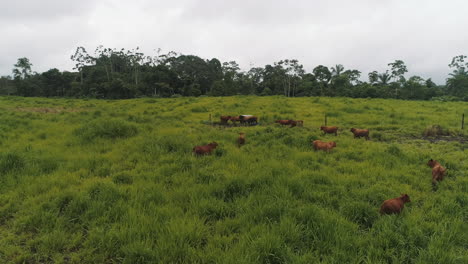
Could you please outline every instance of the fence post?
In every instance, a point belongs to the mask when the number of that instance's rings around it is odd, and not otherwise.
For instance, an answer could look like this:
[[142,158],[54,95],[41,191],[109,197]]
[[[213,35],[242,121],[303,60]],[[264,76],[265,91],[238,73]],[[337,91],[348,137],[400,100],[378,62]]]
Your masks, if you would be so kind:
[[461,128],[463,131],[464,127],[464,118],[465,116],[463,112],[462,117],[462,121]]

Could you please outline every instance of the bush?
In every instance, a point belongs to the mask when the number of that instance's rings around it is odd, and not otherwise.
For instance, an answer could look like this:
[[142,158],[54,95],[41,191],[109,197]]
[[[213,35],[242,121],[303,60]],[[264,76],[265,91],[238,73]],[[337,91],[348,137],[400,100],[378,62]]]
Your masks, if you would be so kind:
[[74,134],[80,137],[85,140],[92,140],[96,138],[107,138],[111,139],[124,138],[128,138],[136,135],[138,131],[136,126],[134,125],[118,119],[113,119],[109,120],[98,120],[94,121],[75,130]]

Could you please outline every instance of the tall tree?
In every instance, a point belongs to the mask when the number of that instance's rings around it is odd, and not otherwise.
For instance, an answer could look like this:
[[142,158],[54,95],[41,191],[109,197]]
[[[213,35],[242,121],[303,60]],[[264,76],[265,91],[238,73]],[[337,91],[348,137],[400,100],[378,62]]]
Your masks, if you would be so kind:
[[13,73],[15,79],[18,79],[23,80],[31,76],[32,72],[32,68],[33,64],[30,62],[28,58],[24,57],[23,58],[19,58],[17,62],[14,66]]
[[85,66],[93,61],[93,58],[89,55],[84,47],[77,47],[77,48],[75,52],[71,57],[71,61],[72,59],[75,63],[75,67],[73,68],[78,70],[80,74],[80,82],[82,86],[83,84],[84,77],[83,70]]
[[321,65],[319,65],[313,69],[313,73],[315,77],[318,81],[320,86],[321,94],[322,96],[325,95],[326,90],[331,79],[332,75],[328,67]]
[[465,62],[467,56],[463,55],[460,55],[453,58],[449,66],[453,71],[453,72],[449,74],[449,78],[446,80],[447,92],[451,95],[456,96],[462,98],[468,102],[468,62]]

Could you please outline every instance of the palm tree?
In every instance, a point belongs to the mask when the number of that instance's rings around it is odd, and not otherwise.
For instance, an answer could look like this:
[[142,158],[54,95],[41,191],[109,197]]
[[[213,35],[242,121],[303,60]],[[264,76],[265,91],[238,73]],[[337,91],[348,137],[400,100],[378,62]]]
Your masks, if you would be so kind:
[[344,66],[340,64],[336,64],[338,65],[335,65],[335,67],[331,67],[333,77],[334,76],[339,76],[342,72],[343,74],[344,68]]
[[390,84],[390,80],[392,79],[392,75],[387,72],[389,71],[387,71],[384,73],[378,74],[378,84],[382,85],[386,85]]

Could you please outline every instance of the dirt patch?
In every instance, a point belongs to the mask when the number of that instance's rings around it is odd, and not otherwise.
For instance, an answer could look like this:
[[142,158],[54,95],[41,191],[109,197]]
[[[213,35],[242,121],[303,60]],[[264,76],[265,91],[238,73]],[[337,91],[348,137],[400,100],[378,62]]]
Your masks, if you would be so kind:
[[66,108],[60,107],[56,108],[42,107],[28,107],[22,108],[24,107],[19,107],[14,109],[16,111],[23,112],[27,112],[46,113],[53,113],[53,114],[65,112],[80,112],[85,111],[85,109],[75,108]]

